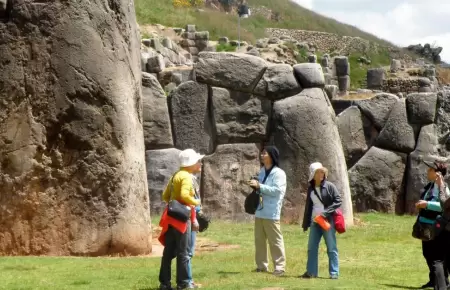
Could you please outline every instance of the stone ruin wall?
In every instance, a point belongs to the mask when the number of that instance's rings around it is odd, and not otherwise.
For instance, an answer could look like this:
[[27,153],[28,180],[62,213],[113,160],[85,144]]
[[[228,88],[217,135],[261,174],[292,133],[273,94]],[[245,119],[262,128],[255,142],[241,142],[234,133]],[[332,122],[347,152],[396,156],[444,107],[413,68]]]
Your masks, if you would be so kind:
[[284,64],[270,65],[260,58],[246,54],[201,52],[194,69],[195,81],[183,82],[166,98],[154,75],[144,74],[144,129],[148,178],[152,213],[156,214],[162,211],[161,193],[171,175],[178,168],[177,157],[180,149],[193,148],[207,155],[204,161],[201,182],[204,209],[215,218],[237,220],[245,220],[253,217],[244,213],[243,204],[249,190],[246,181],[260,171],[259,152],[264,144],[274,143],[280,150],[282,166],[288,175],[288,186],[283,215],[284,221],[299,222],[302,216],[306,190],[305,185],[309,164],[317,160],[322,161],[331,171],[330,179],[336,183],[344,198],[343,209],[349,224],[353,223],[351,201],[349,197],[347,171],[333,110],[324,90],[324,78],[320,65],[307,63],[294,66]]
[[[176,158],[179,149],[190,147],[198,148],[209,155],[205,160],[202,178],[203,195],[206,209],[215,213],[222,218],[239,220],[248,218],[241,207],[248,189],[241,180],[245,180],[257,172],[257,155],[261,144],[273,142],[280,148],[283,156],[281,166],[287,171],[289,184],[284,214],[299,220],[303,207],[305,189],[302,185],[306,177],[308,164],[315,160],[320,160],[329,166],[331,155],[325,152],[338,152],[330,146],[342,146],[345,158],[345,165],[339,158],[331,172],[348,171],[352,208],[359,212],[373,211],[415,214],[414,203],[420,195],[420,190],[425,184],[425,168],[421,160],[435,158],[447,160],[449,154],[446,134],[450,126],[450,108],[447,92],[425,92],[408,94],[403,98],[387,93],[379,93],[367,100],[331,100],[334,109],[328,105],[329,99],[322,99],[322,94],[329,94],[322,69],[318,63],[307,63],[294,66],[293,70],[297,85],[292,77],[292,67],[286,64],[269,65],[258,73],[250,73],[256,68],[267,65],[259,58],[243,54],[217,53],[203,53],[193,72],[197,80],[181,84],[169,97],[166,124],[173,129],[174,143],[173,147],[158,150],[147,147],[147,160],[153,212],[161,212],[160,196],[162,188],[172,172],[177,169]],[[321,121],[315,117],[319,112],[317,106],[328,107],[331,119]],[[336,123],[341,142],[330,141]],[[163,164],[163,160],[172,160],[172,169],[156,169]],[[189,122],[179,116],[182,111],[191,112]],[[201,103],[194,104],[193,95],[203,95]],[[203,108],[200,117],[193,113],[195,108]],[[315,75],[321,81],[307,81]],[[221,196],[214,195],[215,191],[221,191]],[[326,125],[318,129],[321,122]],[[306,69],[300,73],[297,68]],[[322,144],[319,149],[315,142]]]
[[[423,71],[422,75],[416,76],[409,76],[397,77],[397,74],[400,72],[399,65],[394,65],[398,60],[392,60],[390,73],[386,70],[382,68],[377,68],[369,69],[367,73],[367,88],[373,90],[379,90],[397,95],[403,97],[411,93],[422,92],[437,92],[439,89],[439,84],[434,66],[425,65],[422,69]],[[400,69],[404,72],[407,70],[403,67]]]
[[358,37],[342,36],[331,33],[314,31],[289,29],[271,28],[267,28],[266,33],[272,37],[277,37],[286,36],[294,39],[300,42],[304,42],[310,44],[317,49],[321,51],[330,53],[335,52],[342,55],[346,55],[351,52],[361,52],[378,51],[379,45],[375,43]]

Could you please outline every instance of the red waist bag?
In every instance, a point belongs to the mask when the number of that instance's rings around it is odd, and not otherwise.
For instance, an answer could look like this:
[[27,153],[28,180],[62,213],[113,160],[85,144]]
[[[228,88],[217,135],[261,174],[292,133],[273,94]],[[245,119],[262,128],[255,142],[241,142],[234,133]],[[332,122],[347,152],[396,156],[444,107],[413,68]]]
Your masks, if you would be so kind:
[[345,233],[346,229],[345,224],[345,220],[342,211],[339,209],[337,209],[333,215],[335,226],[336,231],[340,234]]

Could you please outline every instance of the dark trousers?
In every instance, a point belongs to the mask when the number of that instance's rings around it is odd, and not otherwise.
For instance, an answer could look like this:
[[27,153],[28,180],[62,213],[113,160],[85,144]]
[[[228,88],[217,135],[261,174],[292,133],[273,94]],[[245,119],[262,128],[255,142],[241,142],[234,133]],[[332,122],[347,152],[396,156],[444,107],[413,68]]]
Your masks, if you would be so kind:
[[434,290],[446,290],[448,283],[448,271],[446,263],[446,259],[447,259],[450,252],[448,249],[450,245],[450,232],[444,231],[435,239],[436,245],[436,249],[433,264],[433,268],[435,276],[435,281]]
[[177,286],[182,287],[187,287],[190,281],[188,273],[189,259],[188,251],[191,228],[190,222],[188,222],[188,228],[184,235],[170,225],[165,237],[165,245],[161,262],[159,278],[161,285],[171,287],[171,267],[172,261],[176,256],[176,276]]
[[[438,240],[433,240],[426,242],[422,242],[422,249],[423,255],[426,261],[427,265],[429,269],[429,280],[434,286],[435,284],[435,275],[436,277],[434,263],[436,259],[438,259],[440,255],[440,253],[438,249]],[[448,268],[450,265],[450,260],[448,256],[444,267],[444,275],[446,283],[447,284],[449,284],[448,277]]]

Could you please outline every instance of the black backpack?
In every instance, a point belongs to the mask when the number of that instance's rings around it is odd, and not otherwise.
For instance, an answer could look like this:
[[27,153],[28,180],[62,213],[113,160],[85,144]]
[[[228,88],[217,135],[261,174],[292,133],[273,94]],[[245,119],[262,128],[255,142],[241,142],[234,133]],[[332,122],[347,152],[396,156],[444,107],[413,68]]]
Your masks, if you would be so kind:
[[[245,211],[245,212],[249,214],[254,215],[259,206],[262,202],[262,197],[258,192],[257,190],[253,189],[253,191],[246,197],[244,205]],[[266,170],[264,178],[262,183],[264,184],[273,167],[271,169],[267,170]],[[254,179],[258,179],[256,178],[251,178]]]

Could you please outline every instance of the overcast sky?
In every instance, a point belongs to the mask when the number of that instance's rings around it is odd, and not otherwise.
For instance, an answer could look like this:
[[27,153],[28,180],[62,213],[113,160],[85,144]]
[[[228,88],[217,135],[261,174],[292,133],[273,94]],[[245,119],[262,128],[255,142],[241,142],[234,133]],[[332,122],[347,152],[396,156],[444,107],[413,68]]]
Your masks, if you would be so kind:
[[444,48],[441,56],[444,61],[450,62],[450,0],[380,0],[376,1],[370,0],[291,0],[305,7],[326,16],[334,18],[341,22],[347,23],[401,46],[407,46],[411,44],[424,43],[436,44]]

